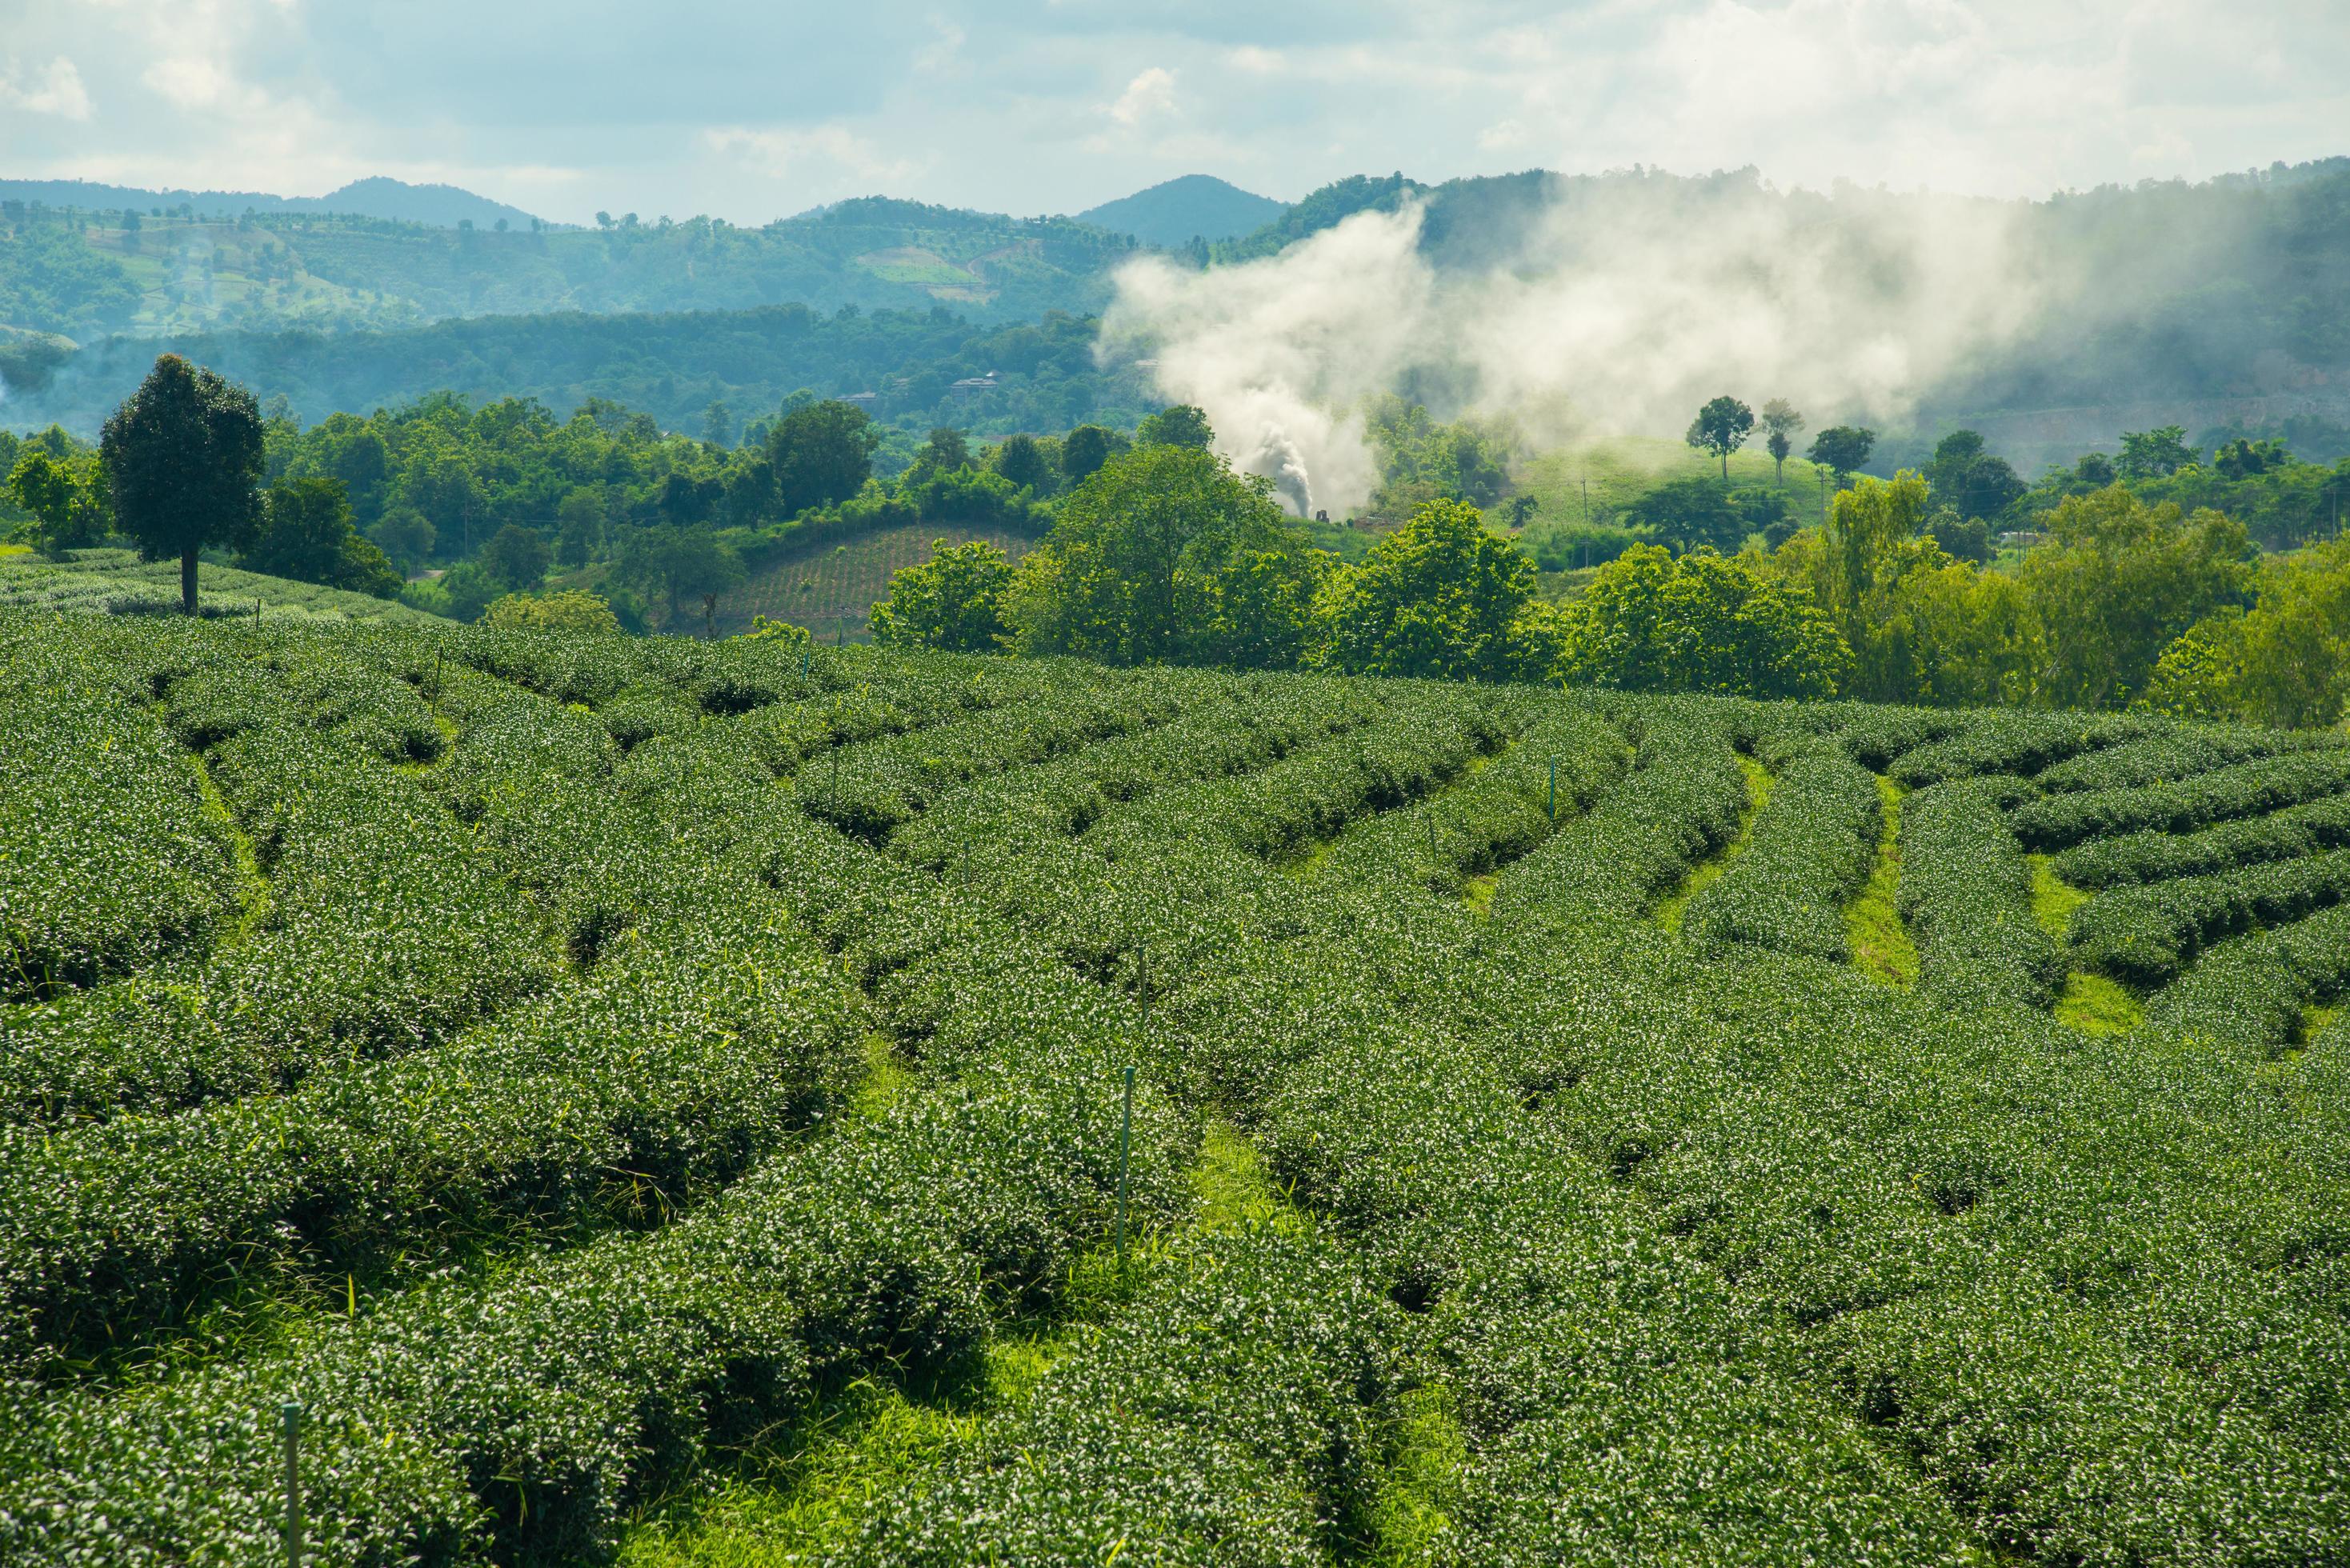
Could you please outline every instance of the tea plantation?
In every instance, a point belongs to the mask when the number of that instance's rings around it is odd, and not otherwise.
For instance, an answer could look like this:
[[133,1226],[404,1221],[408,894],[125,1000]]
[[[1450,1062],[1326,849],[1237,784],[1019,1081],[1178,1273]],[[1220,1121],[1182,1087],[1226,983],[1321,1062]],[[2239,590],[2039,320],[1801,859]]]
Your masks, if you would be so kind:
[[748,639],[705,645],[393,624],[80,617],[15,608],[0,629],[0,1563],[225,1565],[302,1563],[2279,1564],[2350,1562],[2350,742],[2112,716],[1914,711],[928,657]]

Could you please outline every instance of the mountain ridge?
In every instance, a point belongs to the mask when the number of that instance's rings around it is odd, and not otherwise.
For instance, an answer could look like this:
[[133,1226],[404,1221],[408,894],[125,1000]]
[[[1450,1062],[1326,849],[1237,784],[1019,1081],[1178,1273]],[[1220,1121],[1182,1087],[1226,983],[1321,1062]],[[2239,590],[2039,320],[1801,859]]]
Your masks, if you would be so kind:
[[1189,173],[1076,213],[1076,221],[1131,234],[1144,244],[1168,249],[1182,247],[1196,238],[1213,243],[1238,238],[1276,221],[1289,204],[1246,191],[1215,176]]
[[452,228],[468,220],[479,227],[491,227],[503,219],[512,227],[530,228],[544,222],[524,210],[443,182],[415,184],[381,175],[359,179],[317,197],[288,196],[255,192],[153,189],[84,181],[0,179],[0,199],[97,211],[193,208],[200,217],[234,217],[244,213],[333,213]]

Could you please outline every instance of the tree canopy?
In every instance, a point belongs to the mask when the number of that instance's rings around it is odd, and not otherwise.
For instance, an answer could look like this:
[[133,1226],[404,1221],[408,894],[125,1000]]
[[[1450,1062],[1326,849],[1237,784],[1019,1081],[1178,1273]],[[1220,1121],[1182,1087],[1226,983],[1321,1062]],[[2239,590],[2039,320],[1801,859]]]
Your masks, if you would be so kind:
[[356,531],[343,487],[336,480],[313,478],[289,481],[270,488],[265,498],[263,521],[237,564],[244,569],[389,598],[398,595],[402,579],[380,549]]
[[1047,538],[1024,560],[1010,591],[1010,618],[1022,651],[1075,653],[1115,664],[1175,662],[1275,669],[1295,664],[1305,649],[1322,566],[1304,535],[1283,514],[1262,479],[1241,477],[1202,447],[1148,442],[1110,460],[1065,500]]
[[1727,394],[1711,399],[1700,410],[1685,435],[1686,444],[1717,456],[1721,463],[1721,478],[1726,484],[1728,478],[1727,457],[1743,444],[1755,426],[1753,411],[1743,402]]
[[1336,577],[1326,602],[1326,634],[1318,659],[1326,668],[1349,673],[1505,681],[1546,679],[1556,656],[1556,640],[1547,610],[1534,597],[1534,567],[1513,542],[1487,532],[1478,508],[1448,499],[1425,504],[1405,526],[1381,539],[1362,565]]
[[962,652],[998,651],[1010,630],[1003,618],[1005,592],[1014,570],[1003,551],[983,539],[951,546],[941,539],[934,541],[931,560],[893,574],[888,597],[873,606],[869,623],[877,643],[889,647],[916,647]]
[[244,546],[262,518],[257,487],[265,467],[264,432],[253,393],[173,354],[160,357],[144,382],[106,421],[100,441],[101,460],[110,486],[117,527],[135,540],[148,559],[180,558],[183,613],[197,614],[199,552],[207,545]]
[[1598,572],[1589,588],[1560,612],[1557,672],[1571,683],[1635,691],[1681,691],[1767,698],[1827,698],[1837,694],[1852,670],[1852,650],[1805,587],[1760,573],[1744,562],[1704,548],[1677,558],[1654,546],[1635,545]]

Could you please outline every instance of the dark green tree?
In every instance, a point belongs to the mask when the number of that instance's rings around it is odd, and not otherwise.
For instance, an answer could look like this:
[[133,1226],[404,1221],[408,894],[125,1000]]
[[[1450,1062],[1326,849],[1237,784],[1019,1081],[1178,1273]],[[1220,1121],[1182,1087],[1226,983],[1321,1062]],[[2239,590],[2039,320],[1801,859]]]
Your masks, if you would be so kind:
[[1123,442],[1114,432],[1100,425],[1086,424],[1072,429],[1063,440],[1062,464],[1065,476],[1072,485],[1080,483],[1099,469],[1118,449]]
[[510,591],[519,592],[539,587],[553,562],[552,552],[540,530],[515,524],[507,524],[484,547],[479,559],[484,570]]
[[994,464],[996,472],[1014,486],[1034,489],[1041,497],[1049,488],[1053,471],[1034,437],[1024,434],[1015,434],[1007,438],[997,449]]
[[1204,450],[1212,444],[1213,431],[1203,411],[1194,405],[1180,404],[1170,406],[1145,418],[1139,425],[1136,439],[1138,445],[1170,445]]
[[1926,474],[1934,503],[1964,517],[1994,519],[2025,493],[2026,487],[2006,461],[1985,451],[1983,438],[1974,431],[1962,429],[1950,433],[1940,440]]
[[1865,465],[1874,446],[1877,433],[1869,428],[1840,425],[1825,429],[1816,434],[1806,453],[1807,460],[1830,471],[1839,485]]
[[1634,524],[1647,526],[1652,536],[1680,555],[1704,545],[1727,554],[1735,554],[1750,530],[1750,523],[1733,501],[1731,492],[1717,478],[1702,474],[1664,482],[1638,497],[1627,510],[1627,515]]
[[2283,441],[2275,439],[2255,440],[2241,437],[2215,450],[2212,466],[2225,477],[2237,482],[2283,468],[2292,461],[2289,449]]
[[596,557],[602,547],[606,525],[606,509],[602,496],[595,489],[582,488],[566,494],[557,508],[557,557],[566,566],[581,567]]
[[1726,394],[1711,400],[1700,410],[1684,437],[1690,447],[1716,455],[1721,463],[1721,479],[1727,483],[1727,456],[1743,444],[1755,426],[1753,411],[1742,401]]
[[638,530],[630,538],[620,560],[623,583],[662,602],[668,613],[664,626],[674,628],[686,598],[702,599],[706,623],[714,624],[714,598],[743,579],[743,567],[737,555],[709,530],[662,525]]
[[263,521],[237,564],[246,570],[389,598],[399,594],[402,580],[383,550],[357,531],[343,485],[334,479],[309,478],[288,481],[274,487],[265,496]]
[[261,520],[257,486],[265,465],[263,425],[253,393],[173,354],[161,356],[141,386],[106,420],[99,443],[118,528],[137,541],[145,559],[180,559],[183,614],[197,614],[199,552],[207,545],[242,547]]
[[773,467],[778,501],[788,516],[810,508],[832,504],[856,494],[870,475],[871,459],[882,434],[861,407],[834,400],[810,403],[785,415],[773,427],[768,439],[768,456]]
[[416,568],[431,557],[438,533],[421,514],[405,507],[387,511],[369,532],[369,536],[396,565],[405,569]]

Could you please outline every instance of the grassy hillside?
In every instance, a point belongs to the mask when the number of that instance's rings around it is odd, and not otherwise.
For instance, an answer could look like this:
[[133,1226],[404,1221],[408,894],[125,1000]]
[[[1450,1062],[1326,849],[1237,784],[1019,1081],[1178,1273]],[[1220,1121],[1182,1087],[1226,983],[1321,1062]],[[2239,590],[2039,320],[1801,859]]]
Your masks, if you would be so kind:
[[[1520,488],[1539,502],[1538,518],[1548,524],[1581,523],[1587,483],[1591,521],[1603,524],[1660,481],[1721,473],[1720,460],[1675,441],[1626,436],[1583,447],[1544,452],[1527,460],[1518,476]],[[1800,516],[1816,515],[1823,472],[1799,457],[1791,457],[1784,466],[1784,492]],[[1758,440],[1729,459],[1730,483],[1735,487],[1773,485],[1779,483],[1777,471]],[[1800,451],[1809,434],[1796,440]]]
[[0,960],[11,1045],[0,1064],[0,1513],[12,1562],[276,1561],[289,1395],[310,1562],[931,1563],[1873,1563],[1939,1567],[2332,1561],[2344,1544],[2341,1271],[2350,972],[2350,742],[2066,713],[1942,712],[1253,674],[415,627],[0,614]]
[[720,601],[716,619],[723,635],[746,630],[755,614],[808,628],[823,641],[865,639],[871,606],[887,596],[893,573],[929,561],[937,539],[953,545],[982,538],[1017,559],[1033,545],[1031,539],[999,529],[972,529],[945,524],[920,524],[883,529],[838,545],[827,545],[774,563]]
[[[64,562],[50,561],[18,545],[0,545],[0,608],[89,611],[123,615],[177,614],[181,602],[178,562],[145,562],[129,549],[80,549]],[[379,620],[400,623],[429,623],[437,619],[397,602],[207,563],[199,573],[200,613],[208,618],[252,618],[258,603],[263,618],[331,621]]]

